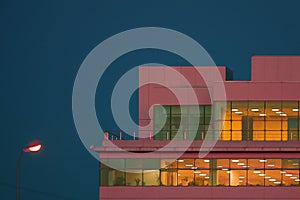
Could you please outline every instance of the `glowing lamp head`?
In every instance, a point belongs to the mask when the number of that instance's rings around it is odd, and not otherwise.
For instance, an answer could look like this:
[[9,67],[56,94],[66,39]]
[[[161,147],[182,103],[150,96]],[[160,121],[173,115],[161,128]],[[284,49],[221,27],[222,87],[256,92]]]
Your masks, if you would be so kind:
[[42,146],[41,142],[37,141],[36,141],[29,143],[29,145],[22,151],[27,152],[39,152],[41,150]]

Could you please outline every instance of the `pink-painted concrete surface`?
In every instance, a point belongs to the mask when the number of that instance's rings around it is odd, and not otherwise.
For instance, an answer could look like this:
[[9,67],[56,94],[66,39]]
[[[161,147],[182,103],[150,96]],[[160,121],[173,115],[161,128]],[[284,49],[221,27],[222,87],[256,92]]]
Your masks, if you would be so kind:
[[[186,66],[178,67],[172,67],[173,71],[164,67],[140,67],[139,72],[139,85],[142,86],[139,90],[139,124],[147,129],[152,126],[150,117],[153,113],[151,107],[156,104],[167,105],[178,105],[178,100],[174,94],[178,94],[186,98],[180,101],[183,104],[190,105],[195,103],[190,101],[192,95],[196,94],[199,104],[207,105],[214,101],[223,100],[223,95],[221,96],[220,89],[225,88],[227,101],[252,100],[300,100],[300,92],[300,56],[252,56],[252,80],[248,81],[226,81],[226,67],[222,66],[217,67],[222,78],[216,82],[216,77],[212,71],[216,69],[212,67],[190,67]],[[163,85],[153,84],[144,84],[151,82],[160,83]],[[212,88],[211,94],[206,87]],[[186,87],[188,81],[192,87]],[[196,68],[201,71],[201,75],[197,72]],[[173,92],[169,91],[171,87]],[[206,77],[205,81],[203,77]]]
[[157,200],[161,199],[170,200],[184,200],[189,199],[212,200],[254,200],[252,199],[261,200],[274,200],[278,199],[283,200],[300,200],[300,191],[299,187],[218,187],[161,187],[132,187],[128,186],[126,187],[100,187],[100,200],[119,199],[126,200],[124,199],[137,200],[143,199],[152,200]]

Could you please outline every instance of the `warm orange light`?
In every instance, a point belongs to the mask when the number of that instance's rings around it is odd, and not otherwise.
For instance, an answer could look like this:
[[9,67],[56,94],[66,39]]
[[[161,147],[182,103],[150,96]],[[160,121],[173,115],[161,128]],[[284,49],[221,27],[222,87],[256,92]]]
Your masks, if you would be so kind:
[[35,142],[32,142],[22,151],[27,152],[37,152],[41,150],[42,146],[42,144],[38,141],[33,141]]
[[43,145],[39,144],[38,145],[30,147],[28,147],[28,151],[32,152],[36,152],[40,150],[42,146]]

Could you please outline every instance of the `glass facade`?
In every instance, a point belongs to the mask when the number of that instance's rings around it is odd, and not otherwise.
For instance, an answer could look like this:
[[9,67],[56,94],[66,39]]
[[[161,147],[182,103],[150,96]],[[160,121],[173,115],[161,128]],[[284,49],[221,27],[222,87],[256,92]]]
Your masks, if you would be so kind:
[[[212,110],[212,106],[208,105],[192,106],[172,106],[154,107],[154,128],[155,134],[154,139],[158,140],[181,139],[190,139],[201,140],[207,135],[209,124],[212,130],[217,133],[220,133],[219,140],[239,141],[243,140],[266,141],[276,141],[299,140],[300,131],[299,124],[299,101],[234,101],[226,103],[226,107],[220,108],[217,107],[213,109],[219,109],[218,112]],[[215,102],[215,104],[221,104],[221,102]],[[195,131],[196,137],[192,136]],[[218,114],[212,115],[213,112]],[[200,110],[197,112],[194,110]]]
[[[118,170],[112,169],[101,163],[100,176],[100,185],[105,186],[300,186],[299,171],[299,159],[274,159],[259,159],[261,158],[251,159],[240,158],[228,159],[223,158],[217,159],[187,159],[183,158],[178,160],[162,159],[115,159],[124,163],[124,168]],[[160,169],[157,168],[159,165]],[[109,159],[113,161],[114,159]]]

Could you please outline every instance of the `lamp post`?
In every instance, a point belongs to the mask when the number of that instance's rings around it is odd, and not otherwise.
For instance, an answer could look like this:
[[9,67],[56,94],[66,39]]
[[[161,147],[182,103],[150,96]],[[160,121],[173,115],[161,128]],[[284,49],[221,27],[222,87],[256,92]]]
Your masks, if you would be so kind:
[[23,149],[22,150],[19,155],[18,162],[17,170],[16,183],[16,200],[19,200],[20,198],[20,174],[21,160],[24,153],[29,152],[31,153],[38,152],[41,150],[42,146],[41,142],[37,141],[32,141],[34,142],[29,143],[27,147]]

